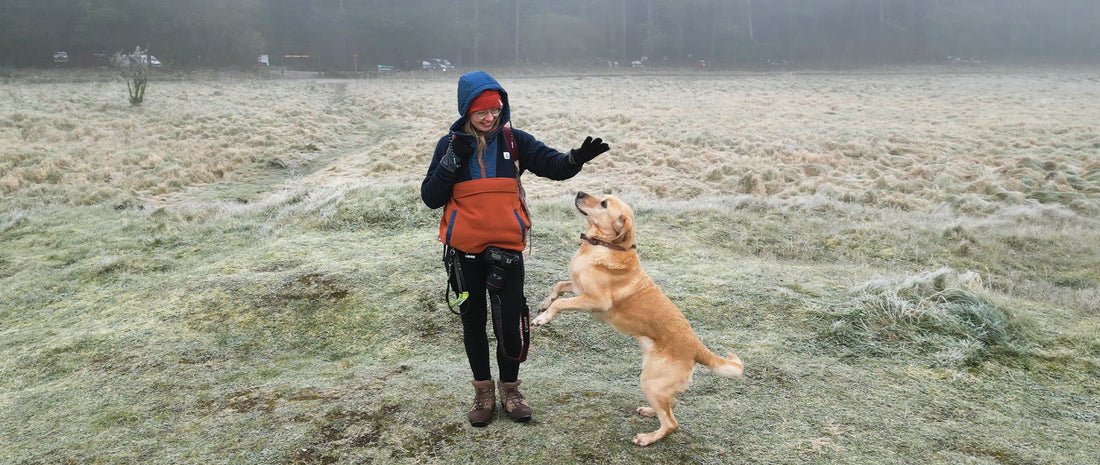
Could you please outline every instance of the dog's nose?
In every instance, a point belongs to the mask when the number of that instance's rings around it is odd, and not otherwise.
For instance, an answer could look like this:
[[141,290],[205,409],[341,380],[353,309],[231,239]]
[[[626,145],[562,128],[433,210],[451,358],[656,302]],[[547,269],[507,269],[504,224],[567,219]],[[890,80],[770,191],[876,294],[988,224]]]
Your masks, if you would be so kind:
[[589,195],[582,191],[581,191],[577,193],[576,199],[579,200],[588,197]]

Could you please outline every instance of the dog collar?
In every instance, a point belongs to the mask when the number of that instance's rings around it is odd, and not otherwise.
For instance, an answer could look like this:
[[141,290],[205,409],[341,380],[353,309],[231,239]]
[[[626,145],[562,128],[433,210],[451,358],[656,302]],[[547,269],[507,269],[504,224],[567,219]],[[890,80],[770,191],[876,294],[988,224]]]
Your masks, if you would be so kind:
[[[617,244],[612,243],[597,239],[588,237],[583,232],[580,236],[581,239],[588,242],[593,245],[599,246],[603,246],[615,250],[621,251],[625,251],[630,250]],[[637,247],[633,244],[629,249],[634,249]]]

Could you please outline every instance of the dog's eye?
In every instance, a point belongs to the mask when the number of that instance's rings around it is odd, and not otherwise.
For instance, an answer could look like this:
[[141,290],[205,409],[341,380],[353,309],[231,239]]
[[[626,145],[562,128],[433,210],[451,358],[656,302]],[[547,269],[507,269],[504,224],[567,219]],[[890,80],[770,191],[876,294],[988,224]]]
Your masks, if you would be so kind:
[[603,200],[602,202],[601,200],[600,206],[603,208],[607,208],[608,203],[607,200]]

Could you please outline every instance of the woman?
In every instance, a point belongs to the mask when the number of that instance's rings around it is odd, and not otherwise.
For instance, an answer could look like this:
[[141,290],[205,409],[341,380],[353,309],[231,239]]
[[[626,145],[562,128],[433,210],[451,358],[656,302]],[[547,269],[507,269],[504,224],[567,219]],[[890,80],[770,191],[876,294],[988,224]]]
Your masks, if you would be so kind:
[[564,154],[548,147],[526,132],[510,127],[510,109],[507,92],[488,73],[477,71],[462,75],[458,82],[458,119],[452,124],[449,134],[439,140],[421,188],[422,200],[429,208],[445,207],[439,230],[439,238],[445,245],[444,261],[449,273],[449,284],[463,300],[456,304],[463,324],[463,341],[472,372],[475,398],[467,419],[475,427],[484,427],[493,419],[496,398],[490,365],[490,351],[486,326],[491,311],[497,343],[496,352],[502,406],[513,420],[523,422],[531,419],[531,409],[518,389],[520,363],[527,358],[529,311],[523,291],[524,267],[521,253],[525,248],[530,221],[519,177],[524,170],[554,180],[565,180],[579,173],[583,164],[610,149],[601,139],[588,137],[580,147]]

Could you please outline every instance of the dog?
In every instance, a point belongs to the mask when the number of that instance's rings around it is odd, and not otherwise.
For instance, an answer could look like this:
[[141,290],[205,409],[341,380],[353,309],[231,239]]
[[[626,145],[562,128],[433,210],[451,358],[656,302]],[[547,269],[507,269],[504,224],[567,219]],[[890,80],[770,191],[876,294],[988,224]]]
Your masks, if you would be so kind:
[[[744,365],[738,356],[731,353],[724,359],[702,345],[683,314],[642,269],[634,245],[634,215],[629,205],[614,196],[597,197],[579,191],[574,204],[588,224],[579,248],[569,263],[570,280],[557,283],[537,308],[542,311],[531,323],[536,326],[548,325],[559,313],[566,311],[584,311],[621,332],[637,339],[644,353],[640,387],[649,405],[637,409],[637,413],[647,417],[658,416],[660,428],[650,433],[637,434],[632,442],[639,446],[647,446],[678,429],[678,423],[672,413],[675,395],[685,390],[690,383],[695,363],[701,363],[723,377],[741,377]],[[573,293],[574,297],[560,298],[563,293]]]

